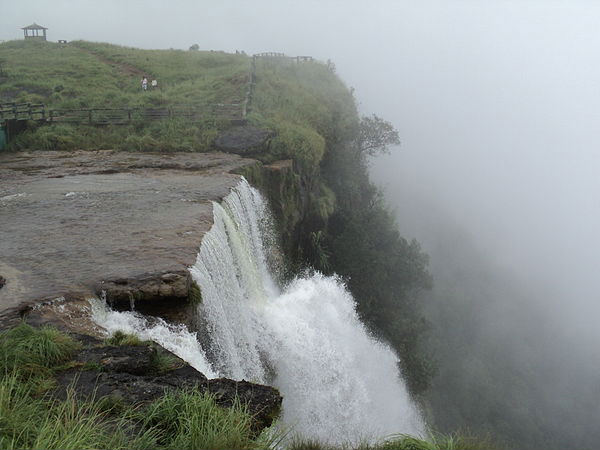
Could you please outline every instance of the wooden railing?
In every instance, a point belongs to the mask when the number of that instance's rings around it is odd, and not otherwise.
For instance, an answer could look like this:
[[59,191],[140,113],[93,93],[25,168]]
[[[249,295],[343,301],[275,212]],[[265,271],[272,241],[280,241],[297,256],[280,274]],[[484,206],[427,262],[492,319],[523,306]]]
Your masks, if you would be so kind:
[[212,104],[205,108],[174,107],[166,108],[91,108],[69,109],[47,109],[43,104],[13,103],[2,103],[0,107],[0,123],[9,120],[29,120],[53,123],[73,123],[97,125],[123,125],[143,121],[162,120],[174,118],[183,118],[191,120],[210,119],[218,119],[235,121],[244,119],[244,103],[224,104]]
[[288,61],[300,63],[303,62],[313,62],[314,58],[311,56],[288,56],[283,53],[275,52],[264,52],[262,53],[258,53],[253,55],[253,59],[254,61],[259,58],[270,59],[284,59]]
[[256,82],[256,61],[261,58],[269,60],[293,62],[298,63],[315,61],[311,56],[287,56],[283,53],[275,52],[255,53],[252,58],[248,76],[248,82],[244,100],[240,103],[218,104],[213,104],[203,108],[176,107],[160,108],[92,108],[70,109],[50,109],[42,104],[20,103],[0,103],[0,124],[8,120],[28,120],[55,123],[59,122],[98,125],[123,125],[142,121],[163,120],[173,118],[184,118],[192,120],[207,119],[229,120],[233,122],[244,121],[251,108]]
[[44,104],[18,103],[0,103],[0,122],[8,119],[19,120],[45,120],[46,116],[46,110]]

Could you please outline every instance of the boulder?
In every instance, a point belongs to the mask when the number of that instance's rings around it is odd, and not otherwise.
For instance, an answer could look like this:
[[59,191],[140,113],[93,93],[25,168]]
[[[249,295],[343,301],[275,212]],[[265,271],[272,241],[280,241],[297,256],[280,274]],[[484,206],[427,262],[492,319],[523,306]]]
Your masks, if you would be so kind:
[[[52,395],[64,400],[70,390],[78,397],[99,399],[106,398],[116,401],[137,405],[150,403],[169,391],[195,388],[202,392],[208,392],[214,395],[216,403],[223,407],[231,407],[237,399],[246,405],[253,418],[253,428],[256,433],[269,426],[279,413],[283,398],[275,388],[245,381],[239,381],[223,378],[209,380],[201,373],[174,355],[155,344],[137,345],[109,346],[94,338],[79,336],[75,336],[85,347],[76,355],[71,367],[57,374],[57,387]],[[176,363],[171,370],[159,373],[155,363],[158,353],[168,354]]]
[[221,151],[229,153],[235,153],[241,155],[250,155],[265,151],[268,147],[269,141],[273,135],[272,131],[251,126],[239,126],[232,127],[222,132],[215,141],[215,146]]

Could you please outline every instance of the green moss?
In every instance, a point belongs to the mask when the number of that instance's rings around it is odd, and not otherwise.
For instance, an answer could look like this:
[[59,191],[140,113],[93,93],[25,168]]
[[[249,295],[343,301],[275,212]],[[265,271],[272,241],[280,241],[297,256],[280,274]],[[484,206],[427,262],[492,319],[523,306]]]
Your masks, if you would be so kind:
[[251,185],[258,187],[262,187],[264,184],[264,177],[263,164],[259,162],[247,165],[238,169],[234,170],[234,173],[244,176]]
[[191,304],[195,305],[203,303],[202,302],[202,295],[201,290],[197,283],[195,281],[191,281],[190,286],[188,293],[188,300]]

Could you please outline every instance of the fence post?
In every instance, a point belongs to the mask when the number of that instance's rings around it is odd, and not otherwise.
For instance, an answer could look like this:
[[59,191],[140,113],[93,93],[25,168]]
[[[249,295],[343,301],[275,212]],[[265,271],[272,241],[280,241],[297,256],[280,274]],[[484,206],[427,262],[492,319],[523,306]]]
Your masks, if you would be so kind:
[[49,119],[50,123],[53,123],[54,110],[50,110],[49,113]]
[[92,124],[92,109],[90,109],[89,108],[88,113],[89,124]]
[[126,110],[128,111],[128,122],[131,123],[131,109]]

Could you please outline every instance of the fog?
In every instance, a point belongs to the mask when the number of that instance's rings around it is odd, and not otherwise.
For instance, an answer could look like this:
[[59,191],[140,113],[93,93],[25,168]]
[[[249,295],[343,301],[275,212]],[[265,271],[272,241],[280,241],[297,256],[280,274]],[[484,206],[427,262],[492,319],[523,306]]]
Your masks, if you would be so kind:
[[3,2],[0,18],[0,40],[19,39],[22,27],[34,21],[48,27],[49,40],[82,38],[145,48],[186,48],[197,42],[201,49],[260,51],[281,51],[291,55],[311,55],[322,60],[333,59],[340,77],[355,90],[362,114],[377,113],[397,126],[403,144],[389,155],[372,161],[372,179],[385,189],[386,199],[396,212],[402,234],[419,240],[431,257],[434,278],[447,281],[448,273],[441,265],[456,265],[476,279],[479,269],[499,277],[491,285],[514,293],[505,302],[526,303],[536,321],[524,323],[507,312],[494,316],[495,306],[484,315],[490,327],[510,333],[517,327],[529,327],[529,333],[553,337],[547,342],[556,361],[564,357],[577,367],[579,357],[590,368],[600,363],[600,328],[595,325],[600,311],[597,270],[600,265],[600,149],[600,58],[600,2],[579,0],[413,1],[263,1],[33,1]]

